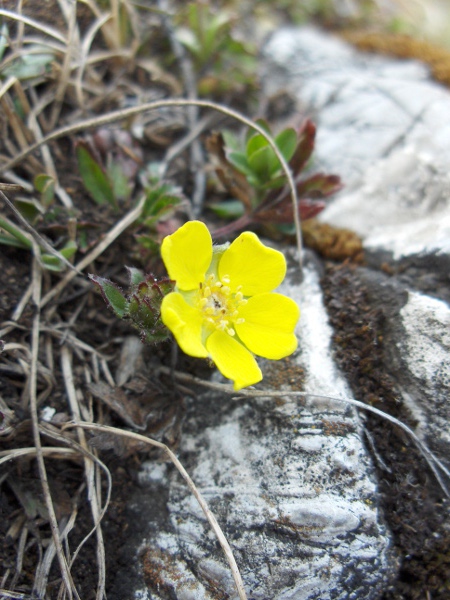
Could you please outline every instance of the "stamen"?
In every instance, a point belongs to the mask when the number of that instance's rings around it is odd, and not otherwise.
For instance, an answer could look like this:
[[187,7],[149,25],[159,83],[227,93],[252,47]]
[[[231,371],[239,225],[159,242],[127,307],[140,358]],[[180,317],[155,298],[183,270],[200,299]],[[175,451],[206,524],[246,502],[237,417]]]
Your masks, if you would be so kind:
[[228,274],[217,280],[214,274],[209,274],[204,281],[199,284],[199,288],[197,304],[198,308],[202,311],[205,322],[219,330],[225,332],[231,336],[235,336],[236,332],[234,326],[242,323],[246,320],[239,317],[239,307],[247,303],[241,290],[242,286],[237,287],[236,292],[232,293],[230,286],[230,278]]

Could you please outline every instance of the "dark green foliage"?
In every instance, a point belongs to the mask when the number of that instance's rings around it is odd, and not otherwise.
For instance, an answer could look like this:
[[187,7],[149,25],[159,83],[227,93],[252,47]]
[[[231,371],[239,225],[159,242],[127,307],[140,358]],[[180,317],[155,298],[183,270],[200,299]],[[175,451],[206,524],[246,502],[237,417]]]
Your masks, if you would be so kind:
[[118,285],[105,278],[89,274],[90,278],[100,289],[105,302],[119,318],[129,320],[134,327],[140,331],[142,342],[155,343],[163,341],[169,337],[170,333],[161,320],[161,300],[174,289],[174,282],[166,277],[158,279],[151,274],[145,275],[136,268],[127,268],[129,274],[130,284],[129,290],[126,294]]

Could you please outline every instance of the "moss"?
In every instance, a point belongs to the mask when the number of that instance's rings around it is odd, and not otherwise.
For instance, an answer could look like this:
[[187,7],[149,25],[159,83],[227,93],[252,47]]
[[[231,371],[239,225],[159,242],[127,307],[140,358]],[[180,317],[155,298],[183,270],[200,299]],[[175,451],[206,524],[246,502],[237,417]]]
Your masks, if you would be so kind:
[[305,246],[314,250],[322,256],[328,259],[340,261],[348,259],[352,262],[361,264],[363,261],[364,255],[362,243],[361,239],[352,231],[347,229],[334,227],[328,224],[319,222],[317,219],[308,219],[302,223],[302,233]]
[[[393,587],[383,596],[382,600],[421,600],[427,598],[435,600],[448,600],[450,596],[450,533],[446,527],[448,506],[423,459],[409,440],[400,430],[387,421],[375,415],[368,414],[365,424],[376,450],[375,464],[378,472],[380,502],[394,538],[394,543],[401,560],[399,576]],[[323,282],[325,302],[334,331],[333,348],[337,362],[346,375],[355,397],[359,400],[372,404],[414,427],[411,416],[402,402],[396,386],[396,382],[389,373],[384,345],[389,324],[379,303],[375,306],[358,267],[346,264],[337,266],[328,264]]]
[[420,60],[429,66],[433,77],[437,81],[445,85],[450,87],[450,52],[447,50],[429,42],[416,39],[407,35],[365,31],[349,31],[347,30],[340,33],[342,37],[362,51],[371,52],[402,58]]

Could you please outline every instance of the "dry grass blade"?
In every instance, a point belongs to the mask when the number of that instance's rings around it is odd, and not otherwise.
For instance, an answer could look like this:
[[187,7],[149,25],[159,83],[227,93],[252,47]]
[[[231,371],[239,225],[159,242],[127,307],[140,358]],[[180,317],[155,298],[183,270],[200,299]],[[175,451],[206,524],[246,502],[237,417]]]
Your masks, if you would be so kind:
[[49,128],[50,130],[54,128],[59,118],[66,89],[68,88],[71,69],[71,61],[72,57],[76,52],[79,40],[79,32],[77,22],[76,3],[73,4],[69,20],[68,37],[65,55],[54,98],[52,105],[51,114],[49,121]]
[[4,9],[0,9],[0,16],[18,21],[24,25],[27,25],[46,35],[55,39],[66,45],[66,38],[57,30],[50,26],[44,25],[40,22],[17,13]]
[[62,544],[55,512],[50,492],[40,436],[37,408],[37,370],[40,334],[40,312],[39,307],[41,296],[42,273],[41,268],[36,257],[34,257],[32,273],[33,289],[32,299],[36,308],[36,312],[33,320],[32,333],[31,356],[31,366],[29,382],[29,407],[32,423],[33,437],[36,450],[36,455],[39,473],[46,507],[48,512],[50,525],[63,580],[67,590],[68,595],[71,600],[74,597],[79,598],[73,583],[63,550]]
[[48,302],[62,291],[72,279],[101,255],[117,238],[124,231],[140,216],[147,197],[143,196],[138,203],[137,206],[124,216],[108,233],[96,247],[77,264],[73,267],[73,271],[67,273],[62,280],[43,297],[41,303],[41,308],[45,306]]
[[[20,448],[0,452],[0,464],[26,456],[36,456],[38,450],[32,446],[27,448]],[[59,458],[64,459],[76,458],[78,453],[70,448],[52,447],[46,447],[41,448],[41,453],[49,458]]]
[[[42,424],[40,429],[42,434],[63,444],[70,446],[74,455],[78,456],[82,455],[88,460],[97,465],[105,474],[107,481],[107,491],[104,504],[99,513],[98,518],[94,523],[93,527],[79,544],[70,561],[70,566],[71,568],[83,546],[86,542],[100,526],[102,520],[106,512],[110,502],[112,487],[112,480],[110,471],[102,461],[89,450],[83,448],[80,444],[54,430]],[[63,592],[63,589],[59,594],[59,598]]]
[[110,15],[106,14],[96,19],[89,29],[85,36],[81,45],[81,55],[79,61],[79,65],[75,82],[75,89],[79,106],[83,106],[84,102],[83,91],[83,86],[82,84],[84,72],[89,58],[89,52],[95,36],[105,23],[110,19]]
[[[77,421],[81,420],[80,409],[77,398],[72,369],[72,357],[68,346],[63,346],[61,353],[62,370],[68,399],[73,419]],[[100,524],[101,515],[101,509],[99,505],[101,493],[101,489],[96,486],[100,479],[96,470],[95,463],[85,457],[84,462],[86,483],[88,487],[88,496],[91,507],[92,515],[95,524]],[[99,572],[96,599],[102,600],[105,592],[106,573],[105,566],[105,551],[101,527],[96,526],[97,544],[97,561]],[[86,450],[88,449],[84,431],[77,429],[80,446]]]
[[33,228],[17,209],[14,205],[0,189],[0,197],[7,205],[9,207],[20,222],[23,227],[30,233],[32,237],[35,242],[46,250],[51,254],[56,257],[72,270],[75,270],[75,274],[77,274],[76,268],[60,253],[56,250]]
[[273,139],[263,128],[240,113],[223,105],[211,101],[180,99],[171,99],[152,102],[129,108],[113,111],[105,115],[82,121],[56,130],[9,161],[4,165],[2,170],[8,171],[37,149],[43,144],[84,130],[109,124],[118,121],[127,119],[147,111],[168,107],[186,107],[195,106],[212,109],[236,120],[256,131],[266,139],[280,163],[285,174],[293,203],[293,211],[297,242],[300,273],[302,273],[303,259],[301,226],[297,208],[298,200],[295,183],[290,168]]
[[142,435],[108,426],[100,425],[94,423],[80,422],[66,424],[66,427],[78,427],[95,431],[99,431],[129,438],[160,449],[164,451],[177,469],[185,481],[198,502],[213,530],[224,552],[232,573],[233,578],[239,595],[240,600],[247,600],[247,598],[239,570],[230,546],[215,517],[210,511],[206,502],[196,487],[194,483],[176,456],[167,445]]

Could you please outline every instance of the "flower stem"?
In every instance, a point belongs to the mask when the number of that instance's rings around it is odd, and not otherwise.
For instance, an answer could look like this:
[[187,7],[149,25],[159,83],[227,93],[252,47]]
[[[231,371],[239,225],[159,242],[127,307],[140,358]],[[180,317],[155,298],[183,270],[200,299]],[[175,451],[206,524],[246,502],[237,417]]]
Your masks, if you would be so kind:
[[252,218],[249,214],[245,214],[228,224],[212,232],[211,234],[214,239],[218,238],[227,237],[232,233],[244,228],[252,222]]

